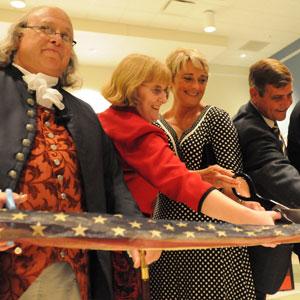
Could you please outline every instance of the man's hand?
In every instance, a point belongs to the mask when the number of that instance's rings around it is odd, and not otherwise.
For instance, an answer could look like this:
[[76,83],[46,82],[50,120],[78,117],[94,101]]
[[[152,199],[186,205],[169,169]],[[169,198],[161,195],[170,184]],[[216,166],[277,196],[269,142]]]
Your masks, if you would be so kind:
[[[23,194],[25,195],[16,194],[18,193],[13,193],[13,197],[16,205],[18,208],[18,205],[26,201],[27,199],[27,195]],[[4,192],[0,192],[0,208],[3,208],[6,202],[6,193]]]
[[[161,250],[146,250],[145,261],[147,265],[148,265],[154,262],[159,259],[161,254]],[[134,268],[139,268],[141,265],[140,255],[139,250],[136,249],[128,251],[128,255],[132,258],[134,264]]]
[[[13,241],[0,241],[0,252],[3,251],[5,251],[14,247],[15,245]],[[17,206],[27,200],[27,195],[22,195],[15,193],[13,193],[13,197],[16,205]],[[6,193],[4,192],[0,192],[0,209],[4,207],[6,202]]]
[[14,247],[15,245],[13,241],[0,241],[0,252],[3,251],[9,250],[10,249]]

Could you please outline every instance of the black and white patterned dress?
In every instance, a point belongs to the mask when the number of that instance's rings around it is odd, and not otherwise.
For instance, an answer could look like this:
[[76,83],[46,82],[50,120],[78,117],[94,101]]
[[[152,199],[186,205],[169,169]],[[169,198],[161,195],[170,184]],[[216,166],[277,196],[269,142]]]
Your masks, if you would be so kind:
[[[161,258],[150,266],[151,300],[191,300],[195,299],[208,300],[255,300],[254,287],[247,248],[240,247],[234,248],[221,248],[197,250],[173,251],[163,251]],[[223,167],[236,171],[241,168],[242,160],[237,133],[227,113],[222,110],[212,106],[206,106],[199,117],[190,129],[185,132],[179,141],[174,130],[163,118],[155,124],[162,128],[167,134],[170,147],[185,163],[188,169],[200,169],[212,163],[216,163]],[[222,222],[215,219],[210,218],[200,213],[196,213],[182,203],[169,200],[166,196],[160,194],[154,213],[154,219],[186,220],[218,223]]]

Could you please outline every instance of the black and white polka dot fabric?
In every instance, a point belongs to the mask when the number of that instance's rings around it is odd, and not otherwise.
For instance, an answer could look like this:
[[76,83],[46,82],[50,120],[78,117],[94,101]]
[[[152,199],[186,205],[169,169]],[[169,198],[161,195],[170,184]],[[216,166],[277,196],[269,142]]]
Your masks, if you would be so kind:
[[[242,247],[223,248],[196,250],[174,251],[163,251],[161,258],[150,266],[151,300],[191,300],[195,299],[208,300],[255,300],[255,295],[253,281],[247,249]],[[171,149],[184,161],[189,169],[198,169],[203,168],[203,161],[207,160],[206,145],[210,145],[214,152],[209,154],[218,164],[226,168],[236,171],[240,169],[242,162],[237,133],[227,113],[215,107],[207,106],[192,127],[183,134],[179,141],[175,132],[163,118],[155,124],[166,132]],[[154,218],[159,219],[186,220],[217,223],[222,222],[195,212],[183,204],[170,200],[165,195],[160,195],[155,207]]]

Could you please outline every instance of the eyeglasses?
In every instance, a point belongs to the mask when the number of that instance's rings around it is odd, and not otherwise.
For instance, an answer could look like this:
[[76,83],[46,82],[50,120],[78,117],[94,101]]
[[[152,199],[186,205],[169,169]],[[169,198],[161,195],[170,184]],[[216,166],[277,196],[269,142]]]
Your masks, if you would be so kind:
[[158,96],[160,96],[164,94],[164,97],[165,95],[167,99],[169,95],[169,88],[163,89],[159,87],[150,87],[145,84],[143,84],[141,85],[147,88],[151,91],[153,95]]
[[35,30],[44,34],[50,37],[52,37],[58,34],[59,34],[61,38],[65,43],[72,44],[72,46],[74,46],[78,43],[75,41],[74,41],[70,35],[66,33],[57,31],[53,28],[47,25],[37,25],[33,26],[25,25],[21,27]]

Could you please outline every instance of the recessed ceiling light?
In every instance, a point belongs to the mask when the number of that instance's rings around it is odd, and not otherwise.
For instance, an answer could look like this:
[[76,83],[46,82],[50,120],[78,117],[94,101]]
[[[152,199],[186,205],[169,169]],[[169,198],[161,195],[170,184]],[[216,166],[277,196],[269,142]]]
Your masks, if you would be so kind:
[[240,58],[246,58],[248,56],[244,53],[242,53],[241,55],[240,53]]
[[26,7],[26,5],[25,1],[21,0],[11,0],[10,3],[11,6],[15,8],[20,9]]
[[205,32],[210,33],[211,33],[216,31],[216,27],[214,26],[206,26],[204,29]]

